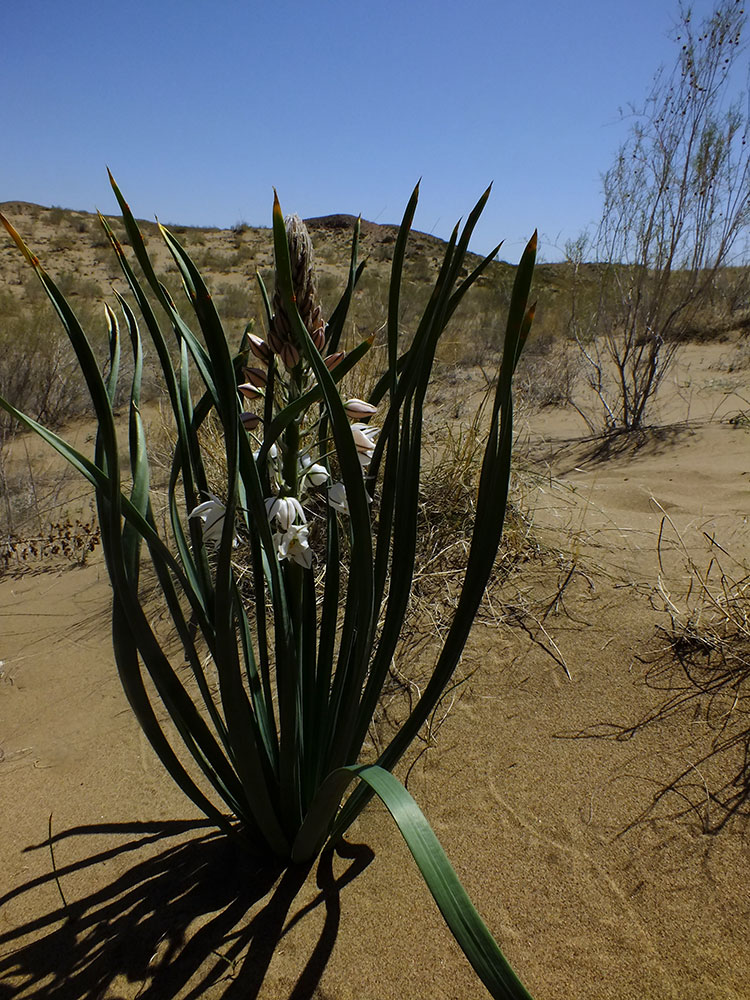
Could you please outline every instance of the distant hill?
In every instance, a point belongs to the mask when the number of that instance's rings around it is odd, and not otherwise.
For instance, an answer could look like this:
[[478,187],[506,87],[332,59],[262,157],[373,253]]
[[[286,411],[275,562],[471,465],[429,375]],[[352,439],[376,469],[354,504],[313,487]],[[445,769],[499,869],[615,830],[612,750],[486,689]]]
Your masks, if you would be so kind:
[[[0,208],[66,293],[86,311],[99,311],[100,303],[112,300],[111,285],[123,289],[122,274],[95,214],[16,201],[6,201]],[[250,318],[260,322],[264,312],[254,276],[258,270],[270,288],[273,281],[273,255],[270,229],[239,224],[230,229],[188,227],[173,223],[167,226],[191,255],[205,277],[229,331],[241,331]],[[468,360],[478,360],[501,337],[515,268],[505,262],[493,262],[453,321],[454,334],[468,347],[466,351],[455,349],[457,358],[466,354]],[[352,308],[352,322],[362,335],[380,330],[386,319],[390,265],[398,226],[361,221],[360,258],[367,262]],[[314,244],[320,294],[326,311],[332,310],[346,282],[355,215],[335,214],[306,220]],[[404,278],[402,322],[408,332],[426,301],[444,251],[444,240],[413,230],[409,240]],[[534,288],[538,301],[536,332],[546,337],[561,333],[560,298],[567,299],[573,274],[570,264],[544,264],[538,266]],[[10,238],[0,230],[0,318],[36,298],[36,280]],[[178,275],[154,222],[139,221],[156,269],[176,296],[181,294]],[[117,233],[126,242],[119,217],[106,216]],[[481,259],[470,253],[465,273]],[[596,269],[591,267],[589,280],[596,282]]]

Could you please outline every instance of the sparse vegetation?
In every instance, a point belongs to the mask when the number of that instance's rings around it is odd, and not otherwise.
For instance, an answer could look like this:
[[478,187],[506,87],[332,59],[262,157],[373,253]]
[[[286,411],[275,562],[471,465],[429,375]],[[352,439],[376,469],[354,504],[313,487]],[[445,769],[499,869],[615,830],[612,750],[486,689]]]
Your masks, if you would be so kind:
[[[619,736],[628,736],[687,709],[703,721],[710,734],[709,746],[659,790],[637,822],[654,815],[657,809],[666,809],[669,815],[696,819],[702,832],[716,834],[733,819],[750,816],[750,564],[722,546],[714,536],[703,531],[700,556],[696,551],[696,539],[690,539],[690,546],[669,515],[663,512],[658,540],[660,574],[655,599],[668,615],[669,625],[659,630],[662,642],[653,656],[649,671],[650,684],[663,692],[663,699],[644,717],[619,731]],[[676,578],[666,564],[669,554],[682,563],[684,585],[678,590],[666,580]]]
[[[650,403],[668,372],[681,343],[690,335],[715,298],[721,269],[728,264],[746,263],[750,217],[750,124],[747,87],[733,101],[731,91],[742,50],[741,37],[748,18],[738,0],[723,0],[697,28],[687,7],[682,10],[674,36],[677,55],[672,72],[659,71],[644,106],[630,109],[633,124],[613,166],[603,175],[604,203],[601,222],[590,247],[585,236],[569,243],[566,249],[575,271],[591,251],[602,266],[595,302],[575,301],[571,324],[585,361],[589,384],[599,401],[605,432],[636,431],[643,427]],[[747,287],[743,282],[731,289],[732,306],[744,303]],[[724,279],[724,285],[733,284],[738,271]]]

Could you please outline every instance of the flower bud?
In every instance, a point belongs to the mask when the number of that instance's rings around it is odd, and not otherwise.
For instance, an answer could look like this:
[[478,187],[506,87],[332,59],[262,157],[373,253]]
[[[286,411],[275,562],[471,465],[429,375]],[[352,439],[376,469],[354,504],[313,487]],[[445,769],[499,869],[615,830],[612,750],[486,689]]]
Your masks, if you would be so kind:
[[345,357],[345,352],[336,352],[324,358],[324,362],[329,371],[334,369]]
[[318,487],[327,482],[329,477],[327,469],[323,465],[313,462],[309,455],[303,453],[300,457],[300,464],[302,476],[311,486]]
[[262,418],[257,414],[250,412],[242,412],[240,415],[240,420],[245,430],[251,431],[258,427],[262,423]]
[[277,354],[281,354],[285,340],[277,335],[273,328],[268,332],[268,343],[273,352]]
[[318,351],[322,351],[325,344],[325,334],[326,336],[325,326],[321,321],[320,325],[315,328],[311,335],[311,337]]
[[359,461],[363,468],[368,466],[374,454],[375,446],[375,442],[381,428],[358,422],[351,425],[351,429],[358,455]]
[[280,356],[285,366],[289,369],[294,368],[298,363],[300,359],[300,356],[298,351],[291,342],[288,341],[284,343],[280,352]]
[[253,334],[248,334],[247,336],[252,353],[262,362],[267,365],[271,363],[273,359],[273,352],[265,341]]
[[250,383],[245,383],[238,386],[239,391],[247,400],[254,400],[263,397],[263,391],[255,387]]
[[243,373],[249,385],[255,388],[265,388],[267,384],[267,374],[264,370],[257,368],[243,368]]
[[359,421],[370,417],[376,413],[378,408],[358,398],[352,398],[344,403],[344,407],[348,418],[354,421]]

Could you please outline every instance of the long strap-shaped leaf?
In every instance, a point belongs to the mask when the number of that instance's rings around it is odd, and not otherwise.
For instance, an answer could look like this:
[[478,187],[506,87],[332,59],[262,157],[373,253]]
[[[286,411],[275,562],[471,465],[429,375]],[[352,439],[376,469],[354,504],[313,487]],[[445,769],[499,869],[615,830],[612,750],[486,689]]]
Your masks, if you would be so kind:
[[227,489],[226,510],[215,572],[214,622],[216,637],[216,664],[221,699],[230,739],[234,747],[233,764],[243,784],[254,819],[272,848],[283,845],[285,838],[269,788],[272,763],[264,756],[270,742],[262,736],[241,678],[237,641],[235,585],[231,559],[240,459],[240,423],[235,370],[220,320],[207,287],[190,257],[168,231],[159,227],[187,287],[206,343],[215,393],[215,404],[223,425],[226,460]]
[[347,759],[345,754],[354,720],[346,714],[346,706],[352,704],[352,695],[358,697],[367,667],[367,656],[374,627],[373,576],[373,558],[370,516],[362,472],[347,416],[332,374],[327,368],[299,315],[294,297],[286,229],[278,198],[275,196],[273,214],[274,236],[278,286],[297,341],[303,349],[323,394],[347,497],[352,541],[351,572],[358,584],[357,588],[349,588],[344,616],[344,634],[341,647],[346,647],[351,638],[352,655],[341,654],[334,679],[329,706],[329,731],[335,735],[335,745],[331,751],[331,758],[343,764]]
[[[439,701],[458,663],[490,576],[502,535],[509,486],[512,442],[512,404],[511,381],[523,342],[528,334],[531,319],[526,306],[533,273],[537,242],[535,233],[525,250],[517,270],[506,329],[502,364],[495,396],[490,432],[481,469],[474,529],[463,586],[452,622],[431,677],[416,705],[377,761],[388,770],[392,769],[409,746]],[[336,821],[335,834],[342,834],[367,803],[371,793],[360,786],[348,799]]]
[[381,799],[395,821],[425,880],[451,932],[477,974],[495,1000],[531,1000],[531,996],[515,974],[460,882],[438,839],[412,796],[391,773],[376,765],[344,767],[332,773],[321,788],[313,808],[300,831],[293,849],[293,860],[301,860],[314,855],[320,846],[316,841],[321,819],[337,804],[352,779],[357,776]]

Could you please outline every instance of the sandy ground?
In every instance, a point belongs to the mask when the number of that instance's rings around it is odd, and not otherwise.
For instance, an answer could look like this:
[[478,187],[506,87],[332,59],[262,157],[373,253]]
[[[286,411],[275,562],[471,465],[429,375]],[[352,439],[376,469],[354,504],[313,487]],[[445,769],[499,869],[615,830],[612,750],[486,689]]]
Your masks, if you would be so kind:
[[[730,372],[731,344],[691,347],[662,397],[663,431],[638,448],[600,459],[568,411],[542,411],[523,428],[538,476],[527,491],[539,539],[555,556],[527,564],[490,598],[500,612],[477,623],[464,660],[473,673],[431,747],[410,770],[409,783],[473,899],[523,981],[537,999],[748,998],[750,887],[746,790],[747,719],[734,696],[692,697],[684,672],[666,647],[663,590],[680,608],[689,583],[685,550],[704,568],[711,559],[706,534],[739,560],[750,558],[750,429],[727,419],[749,405],[741,399],[748,370]],[[95,558],[86,567],[0,578],[0,785],[3,801],[0,852],[0,997],[81,998],[261,997],[266,998],[478,998],[486,995],[447,931],[399,835],[383,808],[372,805],[352,829],[344,852],[321,859],[310,872],[283,873],[252,865],[204,824],[159,766],[130,714],[113,667],[108,630],[108,591],[103,565]]]

